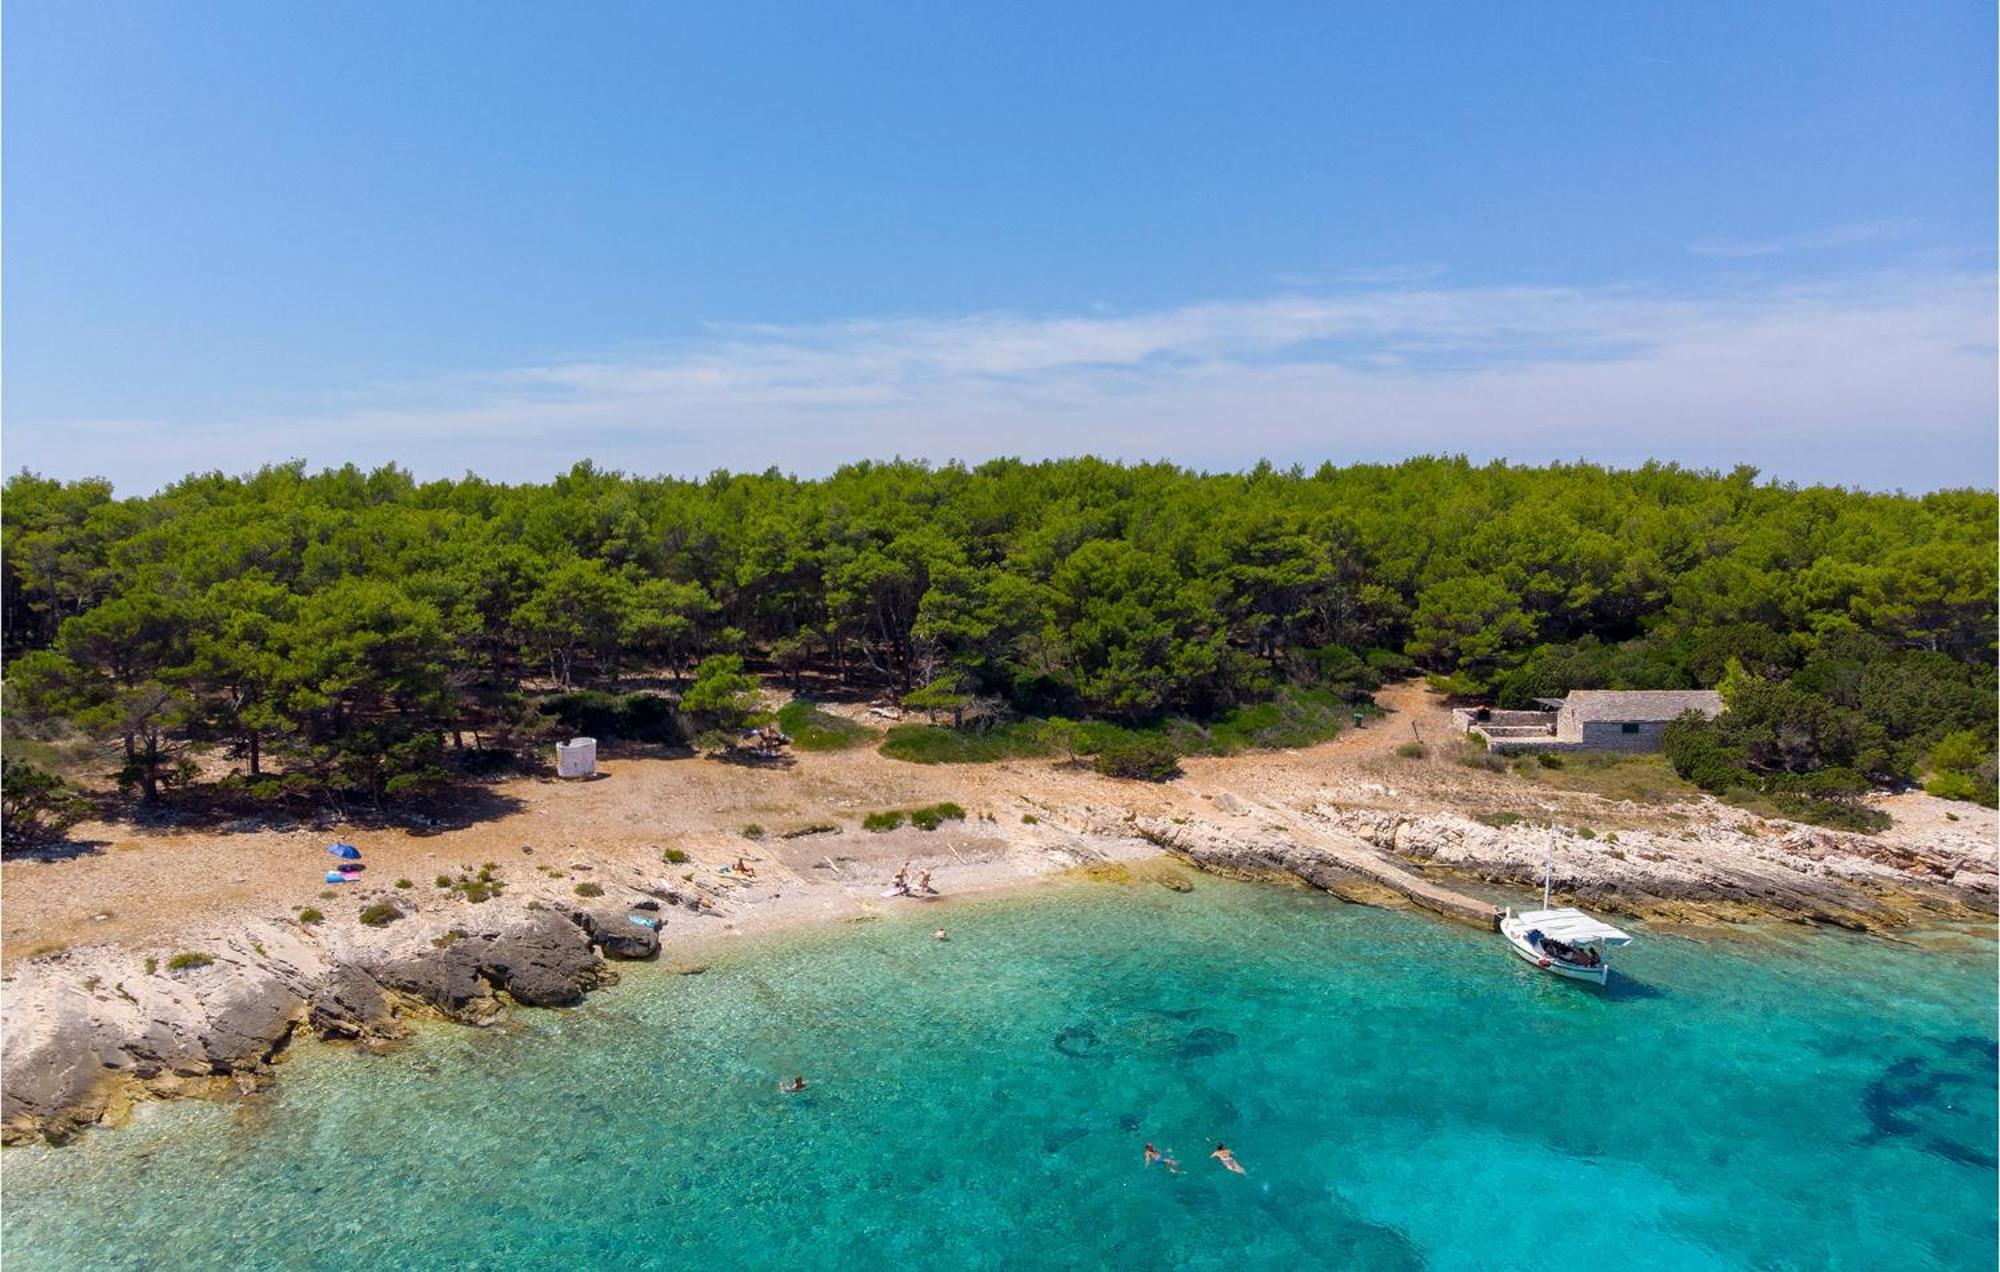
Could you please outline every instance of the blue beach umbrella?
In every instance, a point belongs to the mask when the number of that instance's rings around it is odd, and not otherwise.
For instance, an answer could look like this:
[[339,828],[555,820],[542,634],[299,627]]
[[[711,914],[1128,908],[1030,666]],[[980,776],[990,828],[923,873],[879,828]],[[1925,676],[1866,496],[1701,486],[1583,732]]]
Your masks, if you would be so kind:
[[360,859],[362,855],[359,849],[348,843],[334,843],[327,848],[327,852],[337,857],[353,860]]

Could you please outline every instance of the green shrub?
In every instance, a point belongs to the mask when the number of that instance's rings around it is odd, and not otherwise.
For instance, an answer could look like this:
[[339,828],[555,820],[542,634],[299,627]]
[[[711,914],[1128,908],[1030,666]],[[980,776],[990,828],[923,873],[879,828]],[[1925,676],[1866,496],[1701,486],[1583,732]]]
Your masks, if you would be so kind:
[[1475,815],[1475,820],[1493,828],[1503,828],[1520,823],[1523,819],[1521,814],[1509,811],[1494,811]]
[[588,898],[602,897],[605,893],[604,887],[593,881],[584,881],[575,885],[574,891],[577,896]]
[[459,890],[466,901],[475,904],[484,903],[492,897],[502,894],[503,884],[482,880],[471,880],[458,885]]
[[1031,825],[1038,824],[1040,820],[1038,816],[1032,813],[1027,813],[1022,815],[1021,820],[1023,824]]
[[760,824],[750,823],[743,827],[741,833],[744,838],[754,841],[762,840],[765,836],[765,830]]
[[358,920],[361,924],[372,927],[383,927],[405,916],[394,904],[384,901],[374,903],[363,909],[358,916]]
[[1453,757],[1455,762],[1466,767],[1494,773],[1506,772],[1508,767],[1506,759],[1502,756],[1482,749],[1469,746]]
[[899,724],[888,729],[879,752],[888,758],[917,763],[980,763],[1039,756],[1050,753],[1034,722],[1021,721],[994,725],[983,729],[958,729],[929,725]]
[[146,957],[143,962],[144,970],[146,974],[154,974],[158,969],[158,959],[151,957]]
[[177,953],[169,958],[167,965],[168,971],[177,971],[202,968],[212,965],[215,960],[210,954],[189,951]]
[[1552,770],[1562,770],[1565,766],[1565,758],[1558,753],[1545,751],[1536,754],[1536,761],[1541,768]]
[[303,907],[298,914],[298,921],[303,924],[311,925],[323,922],[325,917],[322,911],[314,907]]
[[778,726],[799,750],[816,752],[841,750],[863,745],[876,737],[876,732],[858,723],[819,709],[806,702],[794,701],[781,708],[777,715]]
[[669,847],[663,850],[662,857],[663,862],[667,864],[684,864],[689,861],[689,854],[680,848],[674,847]]
[[1415,741],[1409,741],[1396,746],[1394,753],[1403,759],[1420,760],[1427,758],[1429,751],[1423,743]]
[[880,833],[894,830],[903,823],[905,814],[900,810],[884,810],[866,815],[862,821],[863,830]]
[[442,889],[450,889],[453,885],[453,880],[447,875],[441,874],[435,877],[435,887]]
[[1106,747],[1093,758],[1093,769],[1106,776],[1157,782],[1169,780],[1180,774],[1179,755],[1172,744],[1163,739],[1140,738]]
[[399,889],[409,889],[414,888],[414,884],[409,878],[400,878],[395,881],[394,886]]
[[1575,831],[1577,837],[1587,840],[1594,840],[1597,836],[1595,830],[1590,827],[1578,827]]
[[911,824],[922,830],[934,831],[946,820],[963,820],[966,815],[962,807],[953,802],[946,801],[912,810],[908,814]]

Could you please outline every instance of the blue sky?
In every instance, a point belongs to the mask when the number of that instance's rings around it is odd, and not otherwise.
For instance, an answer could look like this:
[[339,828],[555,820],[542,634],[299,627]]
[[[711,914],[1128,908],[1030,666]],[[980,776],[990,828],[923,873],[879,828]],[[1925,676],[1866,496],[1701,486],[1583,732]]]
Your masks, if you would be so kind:
[[1991,4],[1007,5],[110,4],[13,0],[4,28],[5,465],[150,489],[194,469],[397,461],[421,474],[544,478],[583,456],[640,473],[778,466],[810,474],[859,457],[1096,453],[1215,466],[1394,458],[1415,452],[1758,466],[1782,478],[1916,489],[1993,482],[1995,463],[1995,30]]

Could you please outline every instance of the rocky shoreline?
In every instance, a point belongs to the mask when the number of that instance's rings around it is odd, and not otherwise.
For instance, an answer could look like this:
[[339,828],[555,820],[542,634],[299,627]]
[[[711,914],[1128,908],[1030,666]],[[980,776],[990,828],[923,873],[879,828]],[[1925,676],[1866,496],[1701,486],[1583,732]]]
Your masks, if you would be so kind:
[[[618,980],[613,961],[658,957],[661,937],[629,917],[685,913],[701,931],[722,932],[712,894],[601,873],[615,894],[583,907],[558,898],[506,895],[478,905],[404,901],[386,926],[261,917],[193,942],[201,954],[163,967],[115,945],[81,949],[17,967],[8,982],[0,1141],[62,1143],[97,1122],[118,1123],[138,1099],[241,1095],[269,1083],[282,1052],[299,1033],[370,1048],[393,1045],[414,1018],[492,1026],[514,1007],[565,1007]],[[1974,831],[1913,843],[1770,822],[1717,805],[1686,826],[1557,832],[1554,888],[1561,899],[1602,911],[1685,923],[1770,918],[1886,934],[1917,924],[1992,919],[1996,912],[1995,848]],[[1492,905],[1450,889],[1460,880],[1538,891],[1547,849],[1546,831],[1524,824],[1498,826],[1449,811],[1416,813],[1321,798],[1295,808],[1211,791],[1185,814],[1152,816],[1103,805],[1044,809],[1038,821],[994,839],[995,853],[1032,864],[987,886],[1163,853],[1217,875],[1294,880],[1361,904],[1420,904],[1469,923],[1490,923]],[[789,913],[826,915],[873,903],[829,879],[784,884]],[[956,849],[931,861],[977,891],[976,870]],[[739,917],[778,918],[775,890],[760,911],[751,903]]]
[[514,1004],[531,1007],[567,1006],[618,979],[608,959],[650,959],[659,953],[658,935],[607,911],[494,906],[492,920],[476,929],[407,920],[357,934],[325,931],[301,922],[268,920],[251,924],[203,963],[146,975],[91,974],[76,989],[54,994],[10,994],[0,1115],[0,1143],[63,1142],[90,1124],[119,1119],[137,1099],[246,1094],[271,1080],[273,1064],[301,1029],[323,1039],[380,1047],[403,1037],[410,1018],[438,1018],[474,1025],[492,1025]]
[[[1886,843],[1872,836],[1762,821],[1718,807],[1698,832],[1630,829],[1601,837],[1569,828],[1557,830],[1552,890],[1560,901],[1613,913],[1676,921],[1775,919],[1886,935],[1918,923],[1991,920],[2000,909],[1994,847],[1973,838],[1919,847]],[[1227,820],[1154,820],[1140,824],[1148,839],[1204,869],[1249,877],[1287,876],[1363,903],[1400,903],[1375,877],[1353,868],[1354,848],[1368,849],[1425,879],[1540,888],[1548,852],[1546,831],[1526,826],[1499,828],[1450,812],[1420,814],[1320,803],[1295,816],[1222,797],[1214,801]]]

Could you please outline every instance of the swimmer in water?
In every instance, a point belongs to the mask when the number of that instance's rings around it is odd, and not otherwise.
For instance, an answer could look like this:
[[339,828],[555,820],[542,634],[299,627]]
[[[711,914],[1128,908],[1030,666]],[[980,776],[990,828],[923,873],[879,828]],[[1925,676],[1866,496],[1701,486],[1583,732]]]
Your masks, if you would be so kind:
[[780,1088],[783,1093],[796,1093],[804,1090],[808,1084],[802,1075],[797,1075],[792,1079],[782,1083]]
[[934,940],[939,941],[946,941],[948,938],[948,934],[945,928],[940,927],[934,931],[933,936]]
[[1156,1163],[1162,1164],[1171,1173],[1179,1173],[1179,1168],[1177,1163],[1170,1152],[1162,1152],[1149,1142],[1144,1145],[1144,1164],[1147,1168]]
[[1229,1170],[1240,1175],[1247,1174],[1244,1168],[1236,1159],[1231,1151],[1223,1144],[1219,1143],[1211,1155]]

